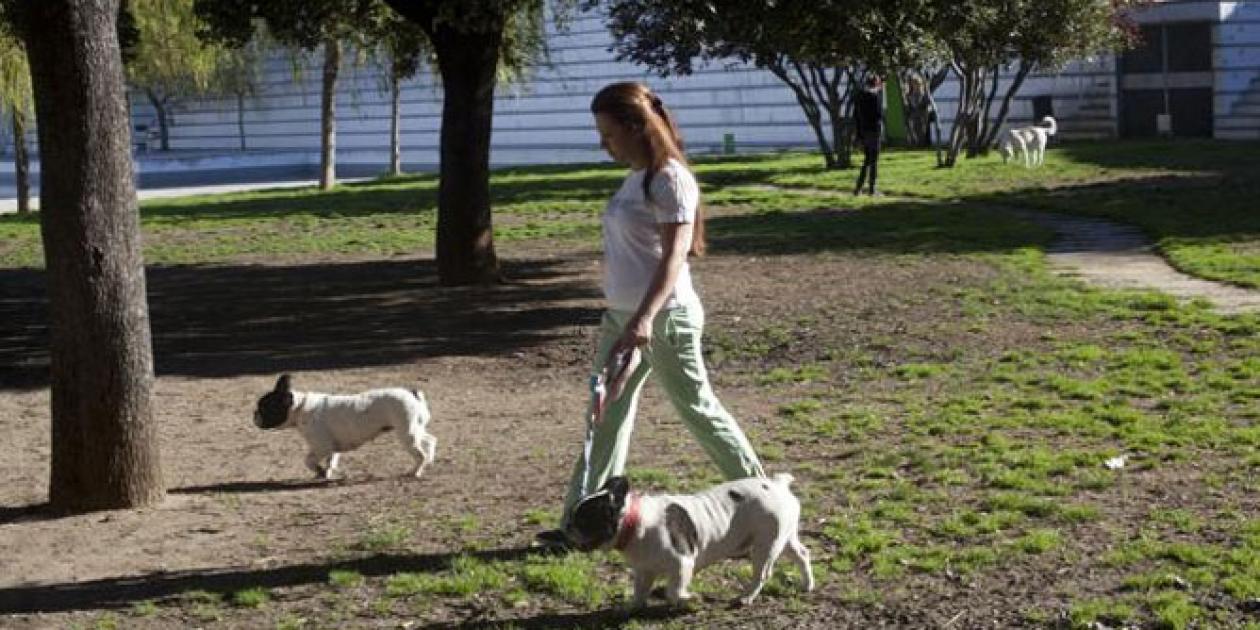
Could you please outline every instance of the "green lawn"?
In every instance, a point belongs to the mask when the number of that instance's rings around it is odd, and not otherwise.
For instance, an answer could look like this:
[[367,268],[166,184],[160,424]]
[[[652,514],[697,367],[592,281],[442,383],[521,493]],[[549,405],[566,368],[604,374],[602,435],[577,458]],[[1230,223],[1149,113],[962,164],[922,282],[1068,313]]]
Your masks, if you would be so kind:
[[[852,246],[900,247],[885,240],[889,229],[939,230],[961,207],[993,210],[1018,206],[1104,216],[1142,226],[1172,263],[1192,275],[1260,287],[1260,216],[1253,203],[1260,195],[1260,147],[1252,143],[1178,142],[1072,143],[1049,151],[1045,168],[1034,170],[1003,164],[996,155],[961,161],[955,169],[938,169],[929,151],[888,151],[881,165],[881,182],[891,199],[852,198],[848,194],[855,174],[852,170],[826,171],[816,155],[796,153],[699,160],[698,169],[709,205],[750,209],[762,214],[832,207],[880,210],[862,222],[871,231],[848,235]],[[334,254],[380,256],[430,251],[435,228],[436,179],[422,175],[340,186],[330,193],[292,189],[149,201],[142,205],[147,261],[152,264],[218,262],[252,258]],[[619,181],[621,170],[610,166],[524,168],[495,171],[492,182],[497,240],[502,243],[541,238],[594,242],[598,232],[597,217],[604,199]],[[0,267],[42,266],[36,218],[0,217]],[[745,221],[747,229],[732,236],[739,242],[764,233],[781,240],[808,236],[811,230],[782,231],[797,225],[796,217]],[[989,234],[957,235],[966,242],[938,243],[940,247],[982,246]],[[930,235],[908,236],[920,246],[932,247]],[[984,232],[989,226],[977,224],[969,227]]]

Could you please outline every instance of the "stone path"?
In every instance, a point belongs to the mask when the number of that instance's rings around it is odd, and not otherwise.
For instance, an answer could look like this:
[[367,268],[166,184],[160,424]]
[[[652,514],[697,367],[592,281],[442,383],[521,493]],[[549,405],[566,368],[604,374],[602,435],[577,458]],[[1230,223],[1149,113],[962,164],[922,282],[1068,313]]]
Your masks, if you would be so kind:
[[[1111,288],[1156,290],[1184,300],[1200,298],[1210,301],[1218,311],[1228,314],[1260,311],[1260,291],[1194,277],[1176,270],[1154,251],[1153,243],[1137,228],[1102,219],[1010,208],[1016,215],[1054,230],[1058,236],[1047,249],[1048,262],[1053,270],[1062,275],[1079,278],[1090,283]],[[755,187],[773,190],[787,190],[805,194],[828,195],[843,194],[843,191],[807,188],[782,187],[771,184]]]
[[1012,211],[1029,220],[1054,230],[1058,236],[1047,249],[1049,264],[1056,272],[1105,287],[1131,289],[1153,289],[1185,300],[1200,298],[1209,300],[1220,312],[1230,314],[1260,311],[1260,291],[1193,277],[1176,270],[1161,257],[1153,252],[1153,245],[1139,229],[1101,219],[1017,209]]

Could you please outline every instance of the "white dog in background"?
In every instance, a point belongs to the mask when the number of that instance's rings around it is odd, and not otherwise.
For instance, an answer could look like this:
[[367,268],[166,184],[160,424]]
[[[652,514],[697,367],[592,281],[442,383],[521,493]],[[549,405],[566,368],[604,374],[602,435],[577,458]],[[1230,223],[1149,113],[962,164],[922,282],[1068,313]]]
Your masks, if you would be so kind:
[[1018,152],[1022,154],[1024,165],[1028,168],[1043,165],[1048,137],[1055,135],[1057,131],[1057,124],[1053,116],[1046,116],[1041,120],[1041,124],[1009,129],[1002,137],[1000,144],[1000,150],[1005,164]]
[[434,460],[437,439],[426,430],[431,417],[425,397],[419,390],[399,388],[375,389],[353,395],[333,395],[292,390],[290,374],[283,374],[273,389],[258,400],[254,418],[255,425],[266,430],[294,428],[304,437],[309,448],[305,463],[319,478],[334,479],[341,454],[353,450],[384,433],[393,432],[416,463],[409,473],[416,478],[421,476],[427,464]]

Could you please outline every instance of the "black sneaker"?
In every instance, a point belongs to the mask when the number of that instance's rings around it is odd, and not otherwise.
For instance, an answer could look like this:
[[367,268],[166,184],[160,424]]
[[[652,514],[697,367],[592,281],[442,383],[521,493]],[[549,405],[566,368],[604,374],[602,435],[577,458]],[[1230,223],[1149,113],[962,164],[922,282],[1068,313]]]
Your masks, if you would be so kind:
[[559,551],[567,551],[572,548],[572,544],[563,530],[559,529],[551,529],[537,533],[534,540],[536,545],[550,550]]

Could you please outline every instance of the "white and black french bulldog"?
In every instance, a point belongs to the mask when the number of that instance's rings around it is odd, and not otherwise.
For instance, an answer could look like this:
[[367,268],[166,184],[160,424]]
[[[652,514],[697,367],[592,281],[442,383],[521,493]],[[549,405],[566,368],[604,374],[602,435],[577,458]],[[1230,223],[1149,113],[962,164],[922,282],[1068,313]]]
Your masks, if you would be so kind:
[[574,546],[585,551],[607,547],[621,550],[634,575],[633,607],[643,606],[656,578],[668,578],[666,596],[673,605],[692,597],[687,588],[695,571],[726,558],[749,558],[753,564],[753,578],[738,601],[745,605],[752,603],[770,578],[776,558],[785,551],[799,568],[807,592],[814,588],[809,551],[798,539],[800,503],[790,490],[791,475],[779,474],[771,478],[750,478],[725,483],[695,495],[645,496],[630,492],[628,481],[623,477],[611,477],[602,489],[577,503],[564,533]]
[[320,478],[333,479],[341,454],[355,449],[383,433],[394,431],[404,448],[415,459],[415,467],[410,474],[418,478],[435,456],[436,438],[425,430],[431,416],[425,399],[421,391],[398,388],[376,389],[353,395],[332,395],[320,393],[293,391],[291,375],[280,376],[274,389],[261,397],[258,401],[254,416],[255,425],[263,429],[297,428],[310,448],[305,460],[306,466]]

